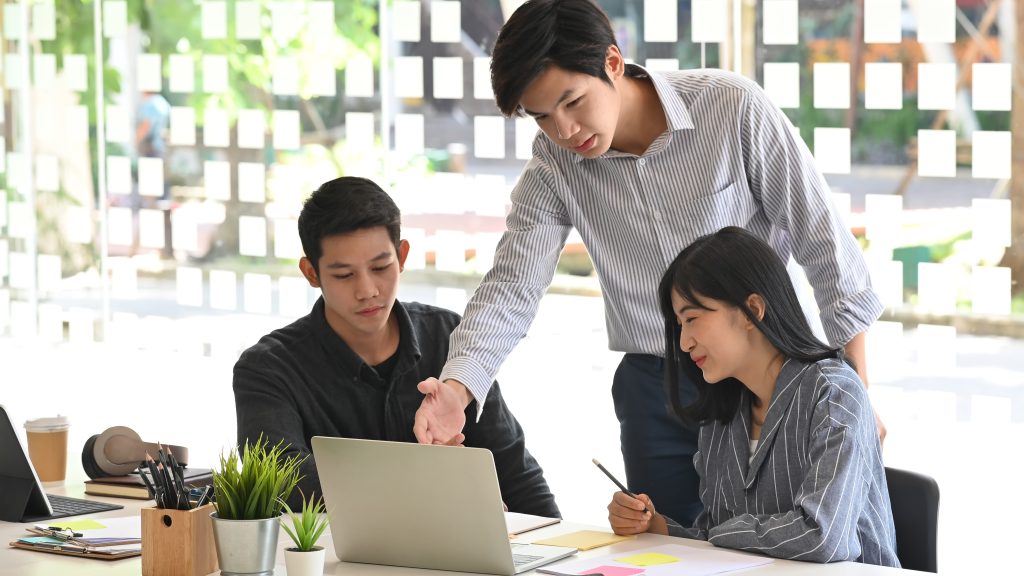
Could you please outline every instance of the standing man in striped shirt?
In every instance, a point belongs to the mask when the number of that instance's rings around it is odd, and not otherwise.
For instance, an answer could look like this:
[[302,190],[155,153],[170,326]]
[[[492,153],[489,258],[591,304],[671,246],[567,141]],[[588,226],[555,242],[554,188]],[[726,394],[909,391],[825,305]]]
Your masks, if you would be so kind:
[[[688,526],[701,509],[693,460],[697,431],[683,426],[666,408],[662,320],[656,295],[659,278],[679,251],[699,237],[729,226],[742,226],[770,244],[785,261],[792,255],[803,266],[813,287],[828,341],[844,348],[865,382],[864,332],[882,311],[858,245],[835,210],[825,181],[789,121],[753,81],[721,70],[692,70],[657,74],[624,62],[606,14],[589,0],[528,0],[512,16],[499,33],[492,56],[492,83],[499,109],[507,116],[533,116],[543,134],[534,139],[533,154],[511,195],[512,206],[494,264],[467,305],[463,321],[451,336],[448,360],[438,379],[428,379],[418,385],[425,398],[415,417],[414,432],[420,442],[443,443],[459,432],[465,423],[464,410],[473,398],[483,399],[502,362],[528,330],[571,228],[576,228],[589,251],[602,285],[610,349],[625,352],[611,387],[629,488],[659,501],[659,510]],[[676,382],[685,405],[696,397],[692,382]]]

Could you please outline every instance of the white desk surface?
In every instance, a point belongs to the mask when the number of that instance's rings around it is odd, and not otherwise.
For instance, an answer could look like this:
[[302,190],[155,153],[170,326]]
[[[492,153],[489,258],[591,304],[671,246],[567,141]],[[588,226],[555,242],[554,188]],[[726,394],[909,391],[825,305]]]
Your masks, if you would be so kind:
[[[0,576],[49,576],[55,574],[74,576],[138,576],[141,572],[141,557],[110,561],[85,559],[11,548],[8,543],[26,534],[26,524],[0,522]],[[878,567],[849,562],[823,565],[776,559],[772,564],[742,571],[735,574],[767,575],[880,576],[894,576],[898,574],[924,574],[920,572]],[[329,532],[320,539],[320,544],[327,548],[324,575],[359,576],[394,576],[401,575],[438,576],[448,572],[339,562],[336,558]],[[704,542],[645,534],[635,539],[580,553],[563,562],[589,557],[599,557],[667,543],[696,547],[714,547]],[[607,530],[608,528],[562,522],[552,526],[525,533],[516,541],[527,542],[581,529],[594,529]],[[95,518],[137,515],[142,507],[151,505],[149,501],[88,497],[121,504],[126,508],[89,516]],[[291,542],[282,530],[280,537],[275,576],[286,575],[283,551]],[[84,498],[84,485],[49,487],[46,492]],[[558,567],[556,562],[548,567]]]

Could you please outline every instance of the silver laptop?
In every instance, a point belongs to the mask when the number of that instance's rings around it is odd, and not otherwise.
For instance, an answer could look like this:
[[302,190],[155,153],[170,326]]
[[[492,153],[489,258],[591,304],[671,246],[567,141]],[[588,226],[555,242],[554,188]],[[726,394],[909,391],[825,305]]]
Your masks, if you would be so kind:
[[330,522],[336,554],[341,561],[512,576],[576,553],[576,548],[514,544],[509,541],[498,481],[491,453],[485,449],[316,436],[312,438],[312,449]]

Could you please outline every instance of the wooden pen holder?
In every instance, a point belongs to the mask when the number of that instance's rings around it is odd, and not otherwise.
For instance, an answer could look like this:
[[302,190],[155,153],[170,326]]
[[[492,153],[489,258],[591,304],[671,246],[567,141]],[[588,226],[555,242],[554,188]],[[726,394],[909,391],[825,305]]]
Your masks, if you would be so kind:
[[141,509],[142,535],[142,576],[205,576],[218,569],[218,561],[210,514],[215,511],[212,503],[190,510],[161,509],[153,507]]

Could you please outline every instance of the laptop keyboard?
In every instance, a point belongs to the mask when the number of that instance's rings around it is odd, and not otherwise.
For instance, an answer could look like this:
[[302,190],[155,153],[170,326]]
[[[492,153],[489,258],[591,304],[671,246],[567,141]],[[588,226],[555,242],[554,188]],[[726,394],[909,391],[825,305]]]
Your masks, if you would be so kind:
[[522,554],[513,554],[512,556],[515,566],[521,566],[539,560],[543,558],[543,556],[539,556]]
[[119,509],[124,507],[120,505],[102,502],[79,499],[56,495],[46,494],[54,513],[52,518],[73,516]]

